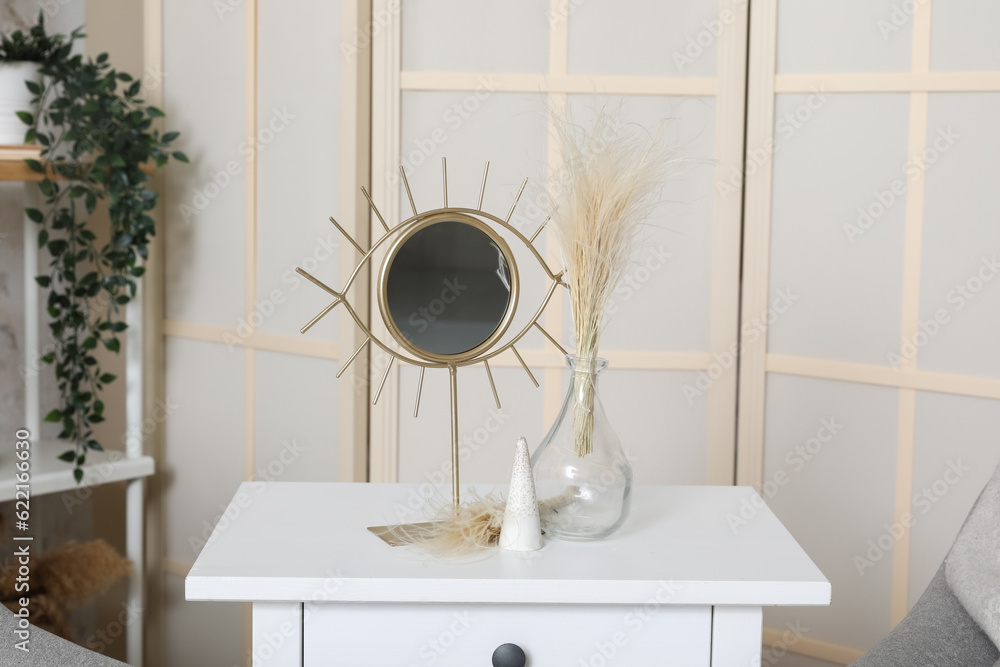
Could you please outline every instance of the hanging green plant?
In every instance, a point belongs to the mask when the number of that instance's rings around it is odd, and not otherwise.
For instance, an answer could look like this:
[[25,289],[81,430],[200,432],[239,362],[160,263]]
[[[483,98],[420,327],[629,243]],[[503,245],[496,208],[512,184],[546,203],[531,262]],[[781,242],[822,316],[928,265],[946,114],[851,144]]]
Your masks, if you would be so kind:
[[[37,43],[49,45],[41,60],[42,83],[26,81],[36,113],[18,112],[20,119],[29,126],[24,142],[41,144],[41,160],[26,160],[30,168],[44,176],[38,185],[46,203],[42,209],[26,208],[27,216],[41,226],[37,242],[51,257],[48,274],[36,277],[37,284],[48,289],[47,307],[54,349],[40,358],[45,364],[53,364],[60,394],[60,407],[49,412],[44,421],[62,424],[60,436],[76,445],[59,458],[74,465],[75,481],[81,482],[87,451],[103,449],[93,435],[93,425],[104,421],[105,405],[99,395],[116,376],[102,370],[95,353],[99,345],[117,354],[121,348],[120,334],[127,329],[121,308],[133,299],[156,225],[149,213],[156,205],[158,194],[148,188],[150,177],[146,170],[165,166],[171,157],[185,163],[189,159],[181,152],[168,150],[178,132],[160,133],[151,126],[164,112],[140,99],[140,81],[111,67],[106,53],[93,59],[72,53],[73,42],[84,36],[79,29],[66,38],[48,38],[41,18],[31,33]],[[110,230],[107,243],[98,243],[93,214],[101,200],[106,201]]]

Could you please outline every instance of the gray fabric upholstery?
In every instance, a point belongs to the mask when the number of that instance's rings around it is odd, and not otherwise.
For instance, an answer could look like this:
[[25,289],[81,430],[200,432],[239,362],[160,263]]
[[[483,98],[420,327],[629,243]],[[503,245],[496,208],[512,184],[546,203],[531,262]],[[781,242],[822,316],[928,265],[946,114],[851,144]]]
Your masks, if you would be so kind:
[[18,639],[14,632],[17,626],[18,618],[8,609],[0,604],[0,666],[59,667],[112,667],[121,666],[128,667],[125,663],[101,655],[51,634],[34,626],[30,626],[30,635],[29,652],[24,652],[14,647]]
[[949,587],[969,614],[996,645],[1000,646],[1000,465],[984,489],[957,537],[946,560],[945,571]]
[[993,667],[1000,656],[996,647],[969,615],[948,586],[943,564],[924,593],[902,622],[880,643],[850,667]]

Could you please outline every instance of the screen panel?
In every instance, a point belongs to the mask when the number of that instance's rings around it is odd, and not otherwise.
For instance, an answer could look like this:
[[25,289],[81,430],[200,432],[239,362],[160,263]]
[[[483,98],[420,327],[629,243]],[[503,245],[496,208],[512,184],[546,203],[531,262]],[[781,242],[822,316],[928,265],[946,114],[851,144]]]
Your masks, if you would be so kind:
[[[777,95],[775,135],[781,141],[773,159],[774,182],[771,230],[771,304],[788,294],[789,310],[769,326],[769,350],[775,353],[875,364],[887,364],[886,353],[898,346],[906,181],[908,97],[904,95]],[[822,106],[797,128],[786,119],[811,106]],[[899,195],[892,192],[893,183],[901,184]]]
[[[258,129],[247,149],[257,153],[257,321],[250,323],[253,330],[297,338],[299,329],[330,301],[293,270],[300,267],[331,286],[339,283],[340,253],[347,242],[327,218],[342,218],[340,189],[341,149],[341,48],[337,41],[319,35],[341,33],[341,10],[339,2],[317,4],[297,0],[293,2],[265,2],[260,4],[257,91]],[[338,340],[337,319],[331,318],[311,331],[310,339]],[[305,32],[301,16],[309,14],[311,27]],[[292,40],[297,44],[293,50],[287,47]]]
[[558,3],[559,7],[553,13],[555,21],[568,21],[568,70],[570,74],[636,76],[715,76],[717,68],[717,39],[725,31],[742,29],[735,12],[720,11],[716,3],[678,0],[627,0],[611,3]]
[[1000,329],[1000,225],[995,212],[1000,209],[1000,192],[995,186],[1000,180],[1000,168],[995,157],[1000,149],[1000,133],[994,121],[1000,111],[1000,93],[939,93],[930,96],[928,110],[927,157],[920,314],[921,329],[910,338],[907,350],[918,357],[918,367],[929,371],[1000,378],[1000,353],[995,352],[996,334]]
[[[810,636],[822,635],[824,640],[844,645],[875,645],[889,630],[889,596],[892,581],[891,536],[884,538],[885,526],[893,523],[895,501],[893,485],[884,482],[894,476],[897,415],[896,390],[817,379],[770,375],[767,386],[768,395],[764,477],[761,491],[763,498],[833,585],[834,604],[829,607],[771,609],[765,612],[767,626],[781,628],[788,621],[800,621],[812,630]],[[753,518],[730,519],[734,530]]]
[[[629,276],[641,287],[618,295],[602,349],[612,360],[606,386],[645,386],[653,400],[672,407],[670,416],[611,397],[626,416],[624,430],[658,463],[648,469],[648,480],[731,481],[733,444],[725,423],[734,419],[735,364],[730,363],[711,381],[707,375],[713,351],[722,359],[736,341],[735,310],[737,275],[729,270],[738,260],[738,236],[722,232],[738,228],[739,181],[730,200],[715,190],[711,169],[737,169],[742,144],[745,3],[641,3],[564,7],[553,1],[545,21],[547,57],[501,54],[483,48],[453,63],[437,60],[458,20],[442,14],[448,3],[405,5],[401,21],[376,38],[374,107],[390,109],[374,119],[385,131],[374,130],[373,194],[376,203],[392,220],[408,217],[411,208],[396,173],[402,162],[419,211],[440,205],[440,156],[448,156],[449,203],[478,193],[485,159],[492,161],[483,209],[505,211],[525,175],[532,182],[514,213],[513,224],[528,236],[542,223],[546,184],[558,172],[551,115],[568,105],[583,123],[589,106],[621,104],[623,118],[656,128],[667,117],[666,133],[689,161],[680,177],[668,184],[662,195],[665,203],[646,232],[650,246],[639,254]],[[434,435],[421,435],[410,420],[416,372],[390,370],[386,376],[386,392],[372,412],[375,479],[421,479],[426,462],[402,447],[422,449],[419,440],[435,442],[448,437],[446,413],[435,418]],[[563,399],[563,362],[556,350],[534,332],[519,347],[542,386],[539,399],[518,429],[536,443],[555,419]],[[573,347],[565,295],[559,290],[540,323],[569,349]],[[685,48],[688,38],[706,41],[692,63],[677,66],[672,52]],[[488,384],[482,383],[487,395],[460,400],[460,430],[478,418],[461,405],[490,399]],[[502,355],[490,364],[497,373],[523,374],[513,356]],[[536,243],[553,267],[560,263],[548,231]],[[506,7],[507,16],[490,18],[497,26],[521,19],[522,5]],[[376,358],[373,375],[378,383],[386,363]],[[461,378],[481,372],[460,368],[460,385],[477,384]],[[525,295],[545,287],[525,280]],[[614,42],[609,36],[627,32],[629,40]],[[505,473],[510,463],[500,456],[497,469]],[[675,428],[682,437],[671,439],[663,430]],[[628,44],[602,52],[605,43]],[[427,384],[420,416],[428,409]],[[534,15],[524,33],[536,30]],[[472,462],[469,474],[480,474]]]
[[[995,221],[995,167],[986,156],[995,153],[997,137],[986,117],[995,113],[996,66],[982,47],[980,22],[992,11],[974,3],[837,3],[779,3],[770,0],[753,4],[748,96],[748,159],[768,144],[779,148],[747,170],[743,268],[743,332],[761,333],[750,318],[771,308],[775,296],[787,283],[802,285],[812,298],[765,320],[766,343],[745,334],[741,363],[738,481],[759,486],[767,482],[782,447],[771,436],[796,415],[774,410],[782,398],[775,380],[839,383],[847,394],[861,396],[880,391],[885,419],[896,422],[894,436],[885,432],[876,449],[859,454],[854,471],[816,462],[817,488],[828,485],[826,503],[838,487],[853,490],[858,476],[891,495],[890,528],[921,511],[921,490],[940,476],[949,451],[959,451],[992,470],[991,416],[1000,394],[992,343],[983,338],[983,329],[996,329],[994,300],[985,282],[959,312],[947,295],[973,276],[998,244]],[[864,545],[870,539],[884,554],[877,564],[888,578],[869,601],[851,597],[856,584],[842,578],[843,563],[821,563],[839,547],[825,544],[821,512],[798,507],[779,510],[812,516],[816,521],[799,521],[796,536],[834,583],[833,605],[816,617],[816,629],[789,651],[841,665],[857,658],[882,636],[853,623],[876,612],[872,627],[886,630],[902,620],[940,563],[970,502],[956,489],[953,502],[886,537],[864,531],[870,518],[861,508],[828,515],[842,524],[842,540]],[[782,142],[781,126],[791,101],[813,95],[831,99]],[[764,637],[780,642],[779,615],[771,615]],[[891,462],[869,478],[872,456],[891,456]],[[952,448],[947,423],[964,442]],[[971,495],[983,486],[977,479],[964,487]],[[947,322],[933,322],[937,311],[944,309]],[[958,428],[950,417],[966,419]],[[867,434],[881,432],[868,423]]]
[[912,12],[907,13],[901,9],[901,3],[895,0],[843,0],[836,3],[810,2],[777,2],[777,70],[778,74],[830,72],[898,72],[911,70]]
[[[402,67],[407,71],[450,72],[513,72],[542,73],[548,71],[549,35],[547,16],[545,6],[531,0],[511,0],[501,3],[470,3],[459,0],[419,0],[406,3],[406,10],[401,12],[404,37],[402,44]],[[402,1],[376,11],[378,30],[385,30],[394,13],[399,11]]]

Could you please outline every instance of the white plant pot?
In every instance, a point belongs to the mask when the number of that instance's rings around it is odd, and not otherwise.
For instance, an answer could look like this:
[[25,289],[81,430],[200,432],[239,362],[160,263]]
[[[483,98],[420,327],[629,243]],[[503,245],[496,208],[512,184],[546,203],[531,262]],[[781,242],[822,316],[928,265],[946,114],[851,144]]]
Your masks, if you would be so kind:
[[39,64],[34,62],[1,62],[0,67],[0,145],[20,145],[24,143],[24,137],[28,127],[16,115],[16,111],[27,111],[34,115],[36,111],[30,102],[34,96],[24,83],[29,80],[40,82]]

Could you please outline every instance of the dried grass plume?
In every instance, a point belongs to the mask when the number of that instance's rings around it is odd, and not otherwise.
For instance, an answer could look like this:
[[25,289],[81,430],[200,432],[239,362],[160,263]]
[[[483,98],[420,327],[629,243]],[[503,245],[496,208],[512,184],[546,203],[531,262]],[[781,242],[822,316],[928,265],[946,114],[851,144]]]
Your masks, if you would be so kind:
[[642,229],[646,219],[660,201],[660,191],[666,180],[679,171],[682,164],[675,147],[667,146],[662,138],[663,123],[652,135],[633,124],[624,124],[618,114],[601,108],[589,129],[574,124],[568,118],[558,119],[556,125],[562,160],[562,175],[553,186],[556,192],[550,214],[564,263],[564,279],[570,289],[577,357],[582,361],[575,376],[577,400],[574,411],[575,452],[582,457],[592,452],[594,390],[586,362],[597,358],[601,331],[609,301],[624,275],[642,238]]

